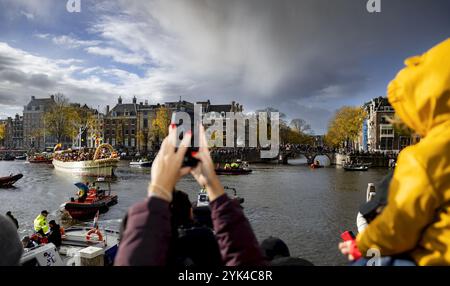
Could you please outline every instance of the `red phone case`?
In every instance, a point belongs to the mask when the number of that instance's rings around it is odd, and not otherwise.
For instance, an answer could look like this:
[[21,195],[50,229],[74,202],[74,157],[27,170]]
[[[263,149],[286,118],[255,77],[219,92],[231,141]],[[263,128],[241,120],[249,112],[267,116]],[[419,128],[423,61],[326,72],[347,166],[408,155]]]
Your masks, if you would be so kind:
[[350,231],[345,231],[345,232],[341,234],[341,237],[343,241],[345,241],[354,240],[355,238],[352,232]]

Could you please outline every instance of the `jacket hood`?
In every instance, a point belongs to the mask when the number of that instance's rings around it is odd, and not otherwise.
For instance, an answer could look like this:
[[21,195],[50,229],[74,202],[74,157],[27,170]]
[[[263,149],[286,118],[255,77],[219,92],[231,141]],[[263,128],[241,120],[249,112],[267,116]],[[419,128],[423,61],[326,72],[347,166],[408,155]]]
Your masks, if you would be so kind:
[[430,130],[450,120],[450,38],[431,49],[423,55],[412,57],[405,60],[406,67],[398,73],[396,77],[388,86],[388,99],[398,115],[406,125],[413,129],[422,136],[426,136]]

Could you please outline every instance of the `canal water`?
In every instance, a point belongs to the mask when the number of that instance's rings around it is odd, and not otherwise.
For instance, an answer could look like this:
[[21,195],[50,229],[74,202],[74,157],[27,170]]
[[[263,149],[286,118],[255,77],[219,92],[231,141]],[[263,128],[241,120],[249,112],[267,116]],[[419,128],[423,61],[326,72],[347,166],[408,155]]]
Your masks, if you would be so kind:
[[[245,199],[244,210],[260,242],[270,236],[281,237],[288,245],[292,255],[308,259],[317,265],[345,265],[347,260],[339,254],[338,247],[341,232],[352,229],[356,234],[356,215],[358,207],[364,202],[368,182],[377,182],[386,175],[387,169],[372,169],[367,172],[346,172],[342,169],[334,167],[313,170],[302,164],[290,165],[264,164],[252,166],[254,170],[252,174],[244,176],[221,176],[222,185],[236,188],[239,196]],[[33,220],[41,210],[46,209],[50,212],[49,219],[61,220],[60,205],[75,196],[76,188],[73,184],[82,179],[55,171],[51,165],[35,165],[20,161],[10,162],[0,161],[0,177],[15,173],[23,173],[24,177],[16,183],[14,189],[0,189],[0,213],[4,214],[10,210],[19,221],[20,226],[19,233],[23,236],[32,232]],[[100,221],[101,227],[108,227],[118,229],[121,219],[129,206],[145,197],[150,177],[150,168],[130,168],[127,161],[121,161],[116,173],[117,179],[112,185],[112,190],[119,195],[119,203],[102,215]],[[176,187],[188,193],[192,201],[196,200],[198,185],[190,176],[183,178]]]

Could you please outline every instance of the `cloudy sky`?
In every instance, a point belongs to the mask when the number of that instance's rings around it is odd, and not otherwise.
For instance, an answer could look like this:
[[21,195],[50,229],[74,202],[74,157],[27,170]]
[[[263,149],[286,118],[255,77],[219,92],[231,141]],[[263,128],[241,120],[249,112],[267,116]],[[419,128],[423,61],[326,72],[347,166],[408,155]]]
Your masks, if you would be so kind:
[[107,0],[81,0],[81,13],[68,13],[65,0],[0,0],[0,118],[20,113],[31,96],[42,97],[61,91],[74,102],[87,103],[94,107],[115,103],[119,94],[128,102],[135,95],[142,101],[153,103],[183,99],[197,101],[208,99],[217,104],[235,101],[244,104],[245,110],[250,111],[271,106],[279,109],[292,118],[303,118],[309,122],[317,134],[323,133],[333,112],[342,105],[360,105],[371,98],[384,95],[387,83],[403,65],[404,58],[424,52],[430,47],[450,36],[450,0],[381,0],[382,13],[369,14],[366,9],[366,0],[230,0],[224,1],[214,0]]

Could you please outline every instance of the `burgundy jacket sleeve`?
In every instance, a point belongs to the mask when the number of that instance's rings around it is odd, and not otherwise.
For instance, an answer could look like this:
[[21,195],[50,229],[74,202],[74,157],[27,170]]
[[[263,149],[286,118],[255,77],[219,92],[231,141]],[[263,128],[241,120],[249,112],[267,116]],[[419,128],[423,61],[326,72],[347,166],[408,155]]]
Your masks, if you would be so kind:
[[255,236],[248,221],[245,216],[242,209],[237,201],[231,199],[225,194],[210,203],[213,224],[223,260],[227,266],[232,266],[245,265],[256,266],[267,265]]
[[128,212],[128,218],[127,223],[122,240],[119,245],[119,249],[115,261],[115,265],[120,266],[162,266],[166,265],[171,234],[169,203],[158,198],[152,197],[142,202],[136,204],[131,207]]

